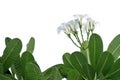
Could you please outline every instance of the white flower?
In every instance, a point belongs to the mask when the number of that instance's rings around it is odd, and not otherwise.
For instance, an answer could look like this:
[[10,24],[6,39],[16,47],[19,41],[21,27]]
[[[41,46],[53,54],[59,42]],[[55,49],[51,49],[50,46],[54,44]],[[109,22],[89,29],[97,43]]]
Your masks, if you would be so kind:
[[61,26],[59,26],[57,30],[59,34],[62,30],[63,31],[67,34],[73,33],[76,32],[79,27],[79,20],[77,19],[73,20],[72,20],[66,23],[62,23]]
[[77,19],[73,20],[72,20],[68,22],[69,27],[71,28],[71,32],[77,31],[77,30],[79,27],[79,23]]
[[92,31],[94,30],[95,26],[98,22],[97,22],[94,20],[90,18],[87,18],[87,22],[89,25],[89,30]]
[[78,14],[73,16],[78,19],[79,19],[80,23],[82,23],[82,19],[88,15],[84,14],[86,15],[80,15]]
[[83,33],[88,33],[89,31],[89,24],[87,23],[83,23],[82,26],[83,26],[82,29]]
[[57,32],[60,33],[62,31],[63,31],[67,34],[70,34],[70,29],[67,23],[63,23],[57,28]]

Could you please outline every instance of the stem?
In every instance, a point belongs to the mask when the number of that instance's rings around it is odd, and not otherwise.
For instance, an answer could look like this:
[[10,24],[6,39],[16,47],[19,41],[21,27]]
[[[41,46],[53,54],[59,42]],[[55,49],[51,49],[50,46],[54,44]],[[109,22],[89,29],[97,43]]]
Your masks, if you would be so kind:
[[78,34],[74,34],[74,36],[82,48],[82,44],[78,36]]
[[94,80],[97,80],[97,73],[95,73],[95,77]]
[[79,48],[82,48],[78,46],[73,40],[70,36],[68,36],[73,43],[73,44]]
[[80,27],[80,32],[82,39],[82,43],[84,40],[82,32],[82,29]]
[[90,62],[89,51],[89,49],[88,48],[86,49],[87,55],[88,64],[92,64]]
[[89,38],[90,32],[86,32],[87,34],[87,41],[89,41]]

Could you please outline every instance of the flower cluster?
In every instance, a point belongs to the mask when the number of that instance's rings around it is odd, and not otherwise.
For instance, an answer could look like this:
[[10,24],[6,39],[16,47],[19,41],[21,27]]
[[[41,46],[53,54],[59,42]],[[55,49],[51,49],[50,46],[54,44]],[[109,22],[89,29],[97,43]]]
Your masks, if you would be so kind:
[[[64,31],[64,32],[72,41],[77,47],[81,48],[82,47],[82,43],[83,43],[89,40],[90,35],[93,33],[96,23],[95,21],[86,15],[74,15],[74,19],[69,21],[66,23],[62,23],[58,28],[58,33],[62,32],[60,31]],[[75,42],[71,36],[72,35],[73,35],[77,41],[78,43]],[[86,39],[84,36],[82,35],[86,35]],[[78,44],[79,42],[79,46]]]

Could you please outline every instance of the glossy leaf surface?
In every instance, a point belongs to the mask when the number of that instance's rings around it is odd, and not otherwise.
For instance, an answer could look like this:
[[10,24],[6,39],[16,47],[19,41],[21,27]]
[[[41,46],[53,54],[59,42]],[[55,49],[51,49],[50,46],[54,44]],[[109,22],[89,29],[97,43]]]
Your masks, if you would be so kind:
[[93,69],[89,66],[86,58],[82,53],[78,52],[74,52],[74,54],[73,52],[70,58],[71,62],[75,68],[77,70],[78,70],[81,76],[89,80],[92,80],[93,79],[95,74]]
[[70,58],[71,54],[67,53],[66,52],[63,56],[63,61],[65,66],[70,68],[74,68],[70,60]]
[[97,65],[97,71],[98,75],[101,73],[105,76],[109,71],[111,68],[114,62],[114,59],[111,53],[107,52],[105,52],[102,54],[101,55],[99,59]]
[[90,62],[94,69],[96,69],[98,59],[99,59],[101,53],[102,55],[103,51],[103,44],[102,40],[100,36],[96,34],[92,34],[90,38],[89,45],[89,54]]

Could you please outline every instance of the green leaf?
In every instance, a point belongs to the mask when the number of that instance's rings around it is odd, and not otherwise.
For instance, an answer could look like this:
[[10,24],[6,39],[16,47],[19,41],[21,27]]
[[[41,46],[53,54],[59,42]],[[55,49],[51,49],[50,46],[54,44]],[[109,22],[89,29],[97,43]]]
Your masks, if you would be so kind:
[[98,80],[105,80],[105,78],[103,74],[101,73],[97,76],[98,78]]
[[23,78],[25,74],[24,70],[25,72],[25,67],[26,63],[31,62],[35,62],[35,60],[32,54],[31,53],[26,51],[26,52],[23,53],[21,57],[21,61],[22,67],[23,71],[22,69],[23,74]]
[[88,48],[89,46],[89,54],[90,62],[94,69],[96,69],[97,63],[100,56],[101,53],[102,55],[103,51],[103,44],[102,40],[100,36],[96,34],[92,34],[90,38],[89,44]]
[[74,70],[70,70],[68,74],[68,76],[67,80],[83,80],[78,71]]
[[78,70],[81,76],[88,79],[89,80],[93,80],[95,73],[92,67],[91,69],[91,66],[89,66],[86,58],[82,53],[78,52],[74,52],[74,54],[73,52],[70,58],[72,65],[76,68],[74,69]]
[[8,44],[12,39],[8,37],[6,37],[5,40],[6,47]]
[[79,71],[80,75],[86,77],[84,72],[83,71],[83,65],[86,65],[87,64],[87,60],[83,54],[79,52],[76,52],[72,53],[70,58],[71,62],[75,69]]
[[67,67],[63,64],[59,64],[54,67],[57,67],[62,77],[63,78],[67,78],[68,77],[68,73],[72,68]]
[[0,74],[0,80],[14,80],[12,78],[2,74]]
[[74,68],[70,60],[70,58],[71,54],[67,53],[66,52],[63,56],[63,61],[65,66],[70,68]]
[[120,57],[113,65],[111,69],[105,77],[108,78],[113,79],[111,80],[116,80],[120,79]]
[[4,74],[11,75],[11,74],[10,70],[8,70],[4,72]]
[[0,57],[0,63],[2,63],[2,57]]
[[42,77],[41,71],[37,65],[32,62],[28,62],[30,63],[26,63],[25,68],[25,78],[23,79],[28,80],[43,80],[41,79]]
[[13,64],[20,53],[20,52],[22,48],[22,44],[21,40],[20,40],[17,38],[14,39],[9,42],[9,45],[8,43],[3,53],[2,58],[2,62],[4,67],[4,71],[7,71],[9,67]]
[[27,50],[25,50],[31,53],[33,53],[35,45],[35,40],[32,36],[27,45]]
[[102,53],[98,61],[97,66],[97,71],[98,75],[101,73],[105,76],[111,68],[114,62],[114,59],[112,55],[110,55],[112,54],[108,52],[104,52],[103,55]]
[[92,66],[88,64],[87,65],[83,65],[83,70],[86,75],[88,80],[93,80],[95,76],[95,72]]
[[114,55],[115,61],[120,55],[120,34],[116,36],[111,42],[108,47],[107,51],[111,53],[112,53],[113,57]]
[[2,63],[0,61],[0,74],[3,74],[4,72]]
[[21,59],[21,60],[23,67],[26,63],[30,62],[34,62],[35,61],[34,57],[30,52],[26,51],[22,54]]
[[62,77],[60,73],[59,68],[62,66],[60,65],[56,65],[51,67],[50,68],[43,72],[43,74],[45,78],[44,80],[62,80]]
[[14,63],[11,67],[12,75],[15,76],[15,73],[18,79],[19,80],[20,80],[22,76],[22,71],[23,73],[22,68],[22,66],[20,58],[20,55],[19,55]]

